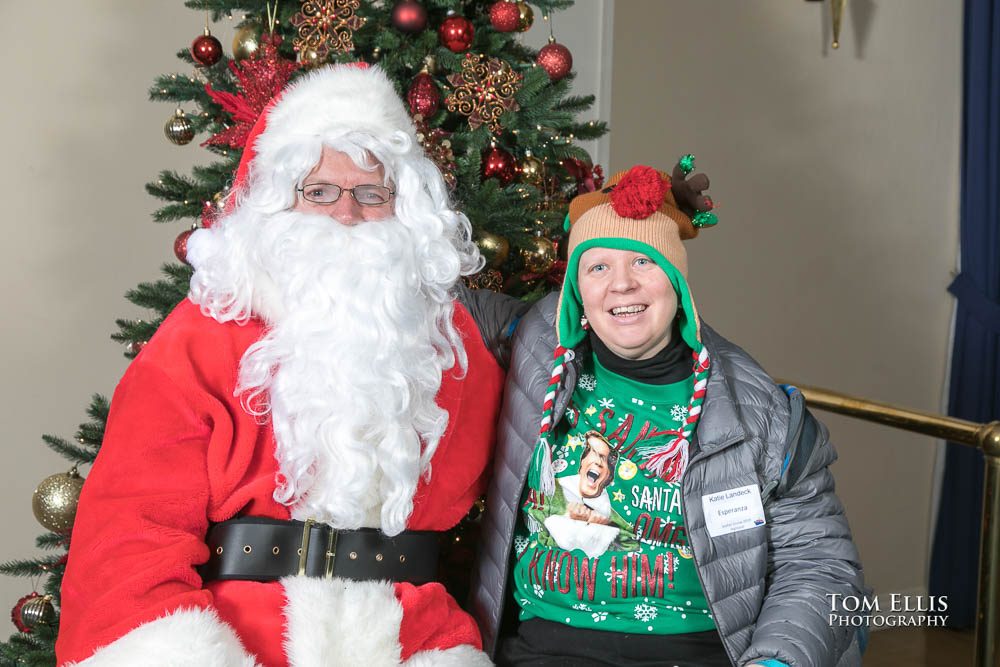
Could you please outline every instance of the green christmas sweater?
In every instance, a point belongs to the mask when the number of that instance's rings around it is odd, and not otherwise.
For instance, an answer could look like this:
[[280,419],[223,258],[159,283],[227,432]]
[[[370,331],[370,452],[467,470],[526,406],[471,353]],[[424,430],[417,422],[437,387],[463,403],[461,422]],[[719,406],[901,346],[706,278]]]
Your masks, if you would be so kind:
[[514,595],[520,607],[520,619],[539,618],[585,628],[627,633],[677,634],[715,629],[694,565],[681,512],[681,483],[667,482],[640,469],[645,448],[657,446],[675,435],[685,418],[693,388],[694,376],[668,385],[648,385],[608,372],[592,356],[585,363],[566,413],[554,432],[552,457],[557,489],[549,498],[528,488],[522,500],[522,511],[515,536]]

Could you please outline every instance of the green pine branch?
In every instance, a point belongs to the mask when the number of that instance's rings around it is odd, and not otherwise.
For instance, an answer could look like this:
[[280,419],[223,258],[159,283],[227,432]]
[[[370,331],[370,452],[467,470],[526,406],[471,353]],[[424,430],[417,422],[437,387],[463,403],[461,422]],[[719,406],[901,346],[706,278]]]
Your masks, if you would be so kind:
[[36,577],[51,574],[54,568],[58,566],[61,567],[61,562],[63,555],[57,557],[53,556],[49,557],[21,560],[7,561],[0,564],[0,573],[8,576],[27,577]]
[[53,648],[58,629],[58,621],[56,624],[48,626],[39,625],[34,628],[31,633],[20,633],[11,636],[8,644],[0,644],[0,664],[22,667],[52,667],[55,663]]
[[217,182],[208,180],[202,181],[170,171],[161,171],[156,183],[149,183],[145,186],[148,193],[153,196],[173,203],[163,207],[154,212],[153,217],[156,222],[165,222],[188,218],[200,219],[203,202],[212,200],[219,191],[220,186]]
[[176,102],[195,101],[204,102],[205,92],[203,83],[184,75],[175,73],[168,75],[162,75],[156,78],[148,93],[151,101],[165,101]]
[[153,321],[137,320],[117,319],[116,323],[119,328],[119,332],[111,335],[112,340],[125,344],[138,342],[145,342],[149,340],[155,332],[163,318],[159,318]]
[[589,110],[593,105],[596,99],[595,95],[571,96],[567,95],[557,102],[554,106],[555,109],[575,114]]
[[161,318],[165,318],[187,294],[191,273],[190,266],[176,265],[163,265],[162,272],[169,277],[157,281],[140,283],[137,287],[127,292],[125,297],[134,304],[155,311]]
[[42,440],[53,451],[67,459],[76,463],[85,464],[92,463],[96,456],[96,452],[87,447],[78,445],[69,441],[55,436],[47,435],[43,435]]
[[68,542],[68,538],[66,535],[55,533],[44,533],[36,538],[36,546],[41,549],[50,550],[60,548],[66,549]]

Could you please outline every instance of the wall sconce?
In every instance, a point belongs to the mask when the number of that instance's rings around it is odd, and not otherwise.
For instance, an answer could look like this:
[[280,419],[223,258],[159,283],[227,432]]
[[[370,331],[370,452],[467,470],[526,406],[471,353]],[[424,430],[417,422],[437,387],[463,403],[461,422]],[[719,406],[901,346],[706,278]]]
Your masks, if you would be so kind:
[[[831,45],[833,49],[838,49],[840,44],[839,39],[843,16],[847,0],[829,0],[831,12],[833,40]],[[812,2],[821,2],[824,0],[806,0]]]

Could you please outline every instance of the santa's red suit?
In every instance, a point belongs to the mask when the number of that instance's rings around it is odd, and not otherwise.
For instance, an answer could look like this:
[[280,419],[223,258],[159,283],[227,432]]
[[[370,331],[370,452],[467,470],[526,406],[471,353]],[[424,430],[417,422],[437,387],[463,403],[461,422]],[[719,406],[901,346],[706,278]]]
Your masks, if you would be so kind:
[[[203,583],[195,568],[210,557],[204,538],[209,525],[240,515],[289,519],[289,508],[273,500],[277,467],[272,425],[248,414],[233,395],[242,354],[265,333],[261,320],[219,324],[187,299],[178,306],[131,365],[116,390],[101,453],[88,478],[81,497],[62,592],[61,626],[56,649],[59,664],[87,660],[87,664],[282,665],[355,664],[369,666],[396,664],[475,664],[482,661],[479,634],[473,619],[460,609],[441,585],[288,577],[279,582],[221,581]],[[448,428],[432,458],[432,477],[420,479],[407,529],[443,531],[455,526],[483,491],[493,440],[503,373],[483,343],[469,312],[456,302],[453,319],[468,356],[468,369],[463,377],[457,367],[445,373],[436,402],[449,414]]]

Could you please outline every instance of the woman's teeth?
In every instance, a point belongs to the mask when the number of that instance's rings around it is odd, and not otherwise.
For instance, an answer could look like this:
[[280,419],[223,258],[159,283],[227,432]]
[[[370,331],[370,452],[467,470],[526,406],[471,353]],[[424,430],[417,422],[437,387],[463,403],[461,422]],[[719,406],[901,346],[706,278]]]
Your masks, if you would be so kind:
[[628,306],[624,306],[616,307],[611,310],[611,313],[616,316],[621,315],[634,314],[642,312],[646,309],[646,305],[630,305]]

